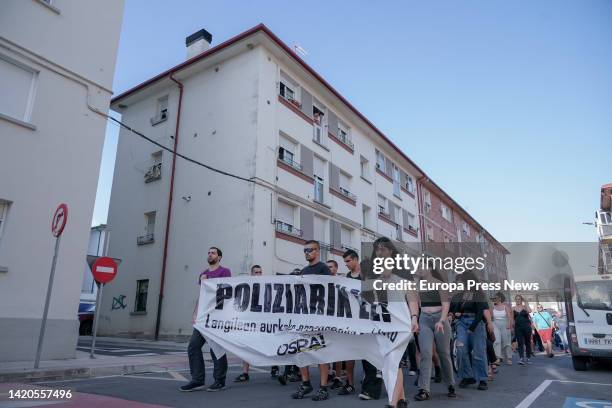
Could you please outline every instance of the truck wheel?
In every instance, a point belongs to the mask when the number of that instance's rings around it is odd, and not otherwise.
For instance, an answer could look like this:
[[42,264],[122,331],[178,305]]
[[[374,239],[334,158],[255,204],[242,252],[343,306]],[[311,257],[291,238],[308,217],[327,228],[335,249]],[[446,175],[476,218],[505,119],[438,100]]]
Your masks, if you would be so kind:
[[577,371],[586,371],[587,369],[587,359],[583,357],[576,357],[572,356],[572,360],[573,368]]

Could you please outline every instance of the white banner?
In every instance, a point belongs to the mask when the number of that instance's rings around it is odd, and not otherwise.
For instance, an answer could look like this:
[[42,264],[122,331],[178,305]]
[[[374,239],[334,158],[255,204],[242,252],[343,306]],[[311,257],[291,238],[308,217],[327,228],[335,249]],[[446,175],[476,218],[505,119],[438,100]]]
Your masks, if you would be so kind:
[[405,301],[396,301],[387,303],[369,302],[361,297],[361,281],[342,277],[309,275],[305,276],[250,276],[202,280],[197,317],[195,326],[209,342],[216,355],[220,356],[228,352],[255,366],[284,365],[296,365],[302,367],[313,364],[365,359],[382,371],[389,399],[391,398],[401,357],[411,337],[410,311]]

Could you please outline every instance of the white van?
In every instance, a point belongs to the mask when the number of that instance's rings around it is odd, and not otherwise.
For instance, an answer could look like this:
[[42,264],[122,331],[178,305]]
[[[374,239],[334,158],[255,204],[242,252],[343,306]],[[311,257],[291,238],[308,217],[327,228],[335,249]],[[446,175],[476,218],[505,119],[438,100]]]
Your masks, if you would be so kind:
[[612,275],[595,275],[583,277],[574,277],[573,281],[567,278],[564,287],[565,303],[568,321],[567,334],[574,369],[582,371],[587,369],[587,363],[594,360],[612,358]]

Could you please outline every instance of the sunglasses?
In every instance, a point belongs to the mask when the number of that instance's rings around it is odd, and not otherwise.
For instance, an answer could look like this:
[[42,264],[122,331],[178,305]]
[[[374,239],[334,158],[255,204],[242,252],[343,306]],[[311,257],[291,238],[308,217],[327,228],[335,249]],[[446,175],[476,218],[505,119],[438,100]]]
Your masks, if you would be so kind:
[[310,253],[314,251],[316,251],[316,249],[314,248],[305,248],[304,247],[303,252],[306,254]]

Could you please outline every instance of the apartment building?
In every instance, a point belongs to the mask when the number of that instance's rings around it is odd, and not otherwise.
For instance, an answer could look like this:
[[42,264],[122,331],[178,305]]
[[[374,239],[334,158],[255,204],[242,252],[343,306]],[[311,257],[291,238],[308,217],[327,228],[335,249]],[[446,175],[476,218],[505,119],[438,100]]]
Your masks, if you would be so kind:
[[0,361],[32,360],[36,353],[54,247],[50,226],[55,209],[61,201],[68,205],[68,221],[61,240],[41,359],[74,357],[78,333],[77,312],[107,120],[101,113],[108,112],[123,11],[123,1],[7,0],[0,3],[0,308]]
[[[122,259],[121,273],[105,291],[100,326],[101,334],[173,337],[191,333],[190,321],[198,293],[197,276],[206,266],[206,251],[211,245],[223,249],[223,263],[236,274],[246,274],[254,263],[262,265],[265,274],[288,273],[305,265],[302,244],[309,238],[321,242],[323,260],[334,259],[342,265],[341,253],[383,235],[401,241],[419,244],[422,240],[416,182],[426,174],[328,83],[265,26],[259,25],[210,49],[211,35],[203,30],[186,39],[188,60],[114,98],[111,107],[122,115],[122,121],[163,145],[173,147],[197,161],[240,178],[226,175],[182,159],[123,129],[120,134],[109,213],[113,237],[109,246],[109,256]],[[116,297],[125,295],[129,308],[111,311],[110,302]]]
[[595,215],[595,224],[597,229],[599,245],[598,254],[598,274],[612,274],[612,182],[601,186],[600,199],[600,208]]

